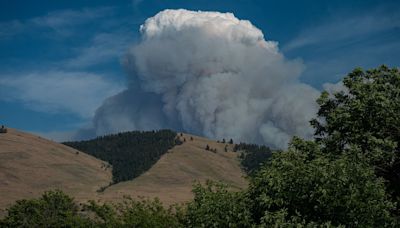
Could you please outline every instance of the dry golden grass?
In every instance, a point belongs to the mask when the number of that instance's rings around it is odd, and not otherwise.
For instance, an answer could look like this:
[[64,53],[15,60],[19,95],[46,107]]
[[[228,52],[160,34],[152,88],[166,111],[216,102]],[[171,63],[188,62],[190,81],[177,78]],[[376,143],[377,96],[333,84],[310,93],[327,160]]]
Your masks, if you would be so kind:
[[4,213],[4,209],[15,201],[19,199],[39,197],[45,190],[60,189],[73,196],[79,201],[85,200],[93,196],[98,188],[105,185],[110,182],[112,176],[110,169],[106,171],[103,167],[104,162],[81,152],[78,155],[76,150],[61,144],[47,140],[31,134],[25,133],[12,129],[8,129],[8,133],[0,134],[0,215]]
[[[151,197],[157,197],[167,205],[189,201],[193,196],[191,192],[193,183],[197,181],[203,182],[207,179],[222,181],[237,189],[246,188],[247,182],[241,169],[237,157],[237,153],[232,152],[233,145],[220,143],[204,138],[186,134],[185,133],[181,139],[185,138],[187,140],[183,144],[175,147],[162,157],[151,169],[134,180],[120,183],[107,188],[104,192],[99,194],[99,199],[106,201],[118,201],[123,195]],[[213,149],[217,149],[216,153],[205,150],[207,144]],[[223,151],[226,144],[228,147],[228,152]],[[193,141],[189,140],[192,136]]]
[[[237,157],[237,153],[232,152],[233,145],[219,143],[205,138],[184,134],[181,139],[185,138],[186,142],[173,148],[166,154],[149,170],[139,177],[131,181],[123,182],[111,186],[101,193],[96,192],[100,187],[108,185],[112,178],[111,169],[105,170],[104,165],[106,163],[82,152],[78,154],[76,150],[61,144],[44,139],[37,136],[10,129],[8,133],[0,135],[0,215],[4,213],[4,209],[18,199],[38,197],[46,190],[60,189],[74,197],[77,201],[82,202],[91,199],[102,201],[113,202],[121,200],[124,195],[150,197],[157,197],[167,205],[189,201],[193,196],[191,192],[193,183],[197,181],[203,182],[207,179],[218,180],[227,183],[235,189],[240,189],[247,186],[247,182],[241,169]],[[205,150],[207,144],[213,149],[217,149],[216,153]],[[228,152],[224,151],[224,145],[228,145]]]

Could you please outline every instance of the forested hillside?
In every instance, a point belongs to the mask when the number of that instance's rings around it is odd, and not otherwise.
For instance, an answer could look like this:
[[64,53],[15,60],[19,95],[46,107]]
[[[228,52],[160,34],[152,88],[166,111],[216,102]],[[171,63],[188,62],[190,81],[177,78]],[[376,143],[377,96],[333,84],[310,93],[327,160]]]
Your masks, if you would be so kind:
[[130,180],[140,175],[156,163],[161,156],[179,142],[176,132],[169,130],[160,130],[158,131],[148,131],[146,132],[136,131],[114,134],[95,138],[95,139],[85,141],[69,142],[63,143],[66,145],[94,156],[100,159],[108,162],[112,165],[113,183]]

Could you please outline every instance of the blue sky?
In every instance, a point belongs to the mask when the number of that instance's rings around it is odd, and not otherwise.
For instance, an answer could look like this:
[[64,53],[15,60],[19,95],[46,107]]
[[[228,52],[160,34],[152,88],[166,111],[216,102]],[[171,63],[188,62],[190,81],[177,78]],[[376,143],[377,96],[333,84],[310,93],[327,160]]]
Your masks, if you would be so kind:
[[263,0],[189,1],[157,1],[147,0],[113,1],[36,1],[0,0],[0,123],[11,127],[52,136],[56,139],[89,124],[97,107],[107,98],[126,88],[125,73],[121,65],[121,60],[126,52],[139,38],[139,27],[145,20],[162,10],[182,8],[192,10],[231,12],[240,19],[246,19],[263,31],[266,40],[278,41],[281,52],[289,59],[301,59],[306,68],[299,79],[303,82],[309,84],[318,89],[325,83],[338,81],[348,72],[355,67],[372,68],[384,63],[395,68],[400,64],[400,3],[396,1],[374,1],[370,0],[338,1],[270,1]]

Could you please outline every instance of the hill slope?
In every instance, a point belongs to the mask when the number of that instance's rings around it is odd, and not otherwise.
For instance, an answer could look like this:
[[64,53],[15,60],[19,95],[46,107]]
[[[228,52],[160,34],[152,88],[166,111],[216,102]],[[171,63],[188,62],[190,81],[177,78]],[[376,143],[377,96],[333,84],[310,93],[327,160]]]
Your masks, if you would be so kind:
[[[159,197],[166,205],[187,201],[192,198],[191,187],[195,180],[202,181],[207,179],[218,180],[229,184],[235,188],[244,188],[247,183],[238,161],[236,153],[232,152],[233,145],[227,144],[218,143],[205,138],[184,134],[180,139],[186,138],[186,142],[173,148],[165,154],[145,173],[131,181],[122,182],[111,186],[101,193],[96,192],[100,187],[105,186],[112,180],[111,169],[105,169],[105,162],[83,153],[64,145],[57,143],[29,134],[10,129],[8,134],[0,134],[0,209],[4,209],[8,205],[18,199],[36,197],[46,190],[58,188],[73,196],[79,201],[85,201],[91,199],[106,201],[118,201],[125,195],[136,196]],[[206,145],[217,149],[216,153],[205,150]],[[224,145],[228,145],[228,152],[224,151]]]
[[25,133],[12,129],[8,129],[8,133],[4,134],[0,134],[0,209],[4,209],[8,205],[18,199],[36,197],[40,195],[43,191],[58,188],[72,195],[78,200],[84,200],[92,197],[98,188],[107,184],[111,181],[111,169],[105,170],[104,166],[105,162],[83,153],[77,151],[69,147],[39,137],[31,134]]
[[[163,203],[169,204],[182,202],[190,200],[193,197],[191,192],[194,181],[204,181],[208,179],[221,181],[230,185],[234,188],[243,188],[247,186],[247,182],[241,169],[237,157],[238,153],[232,152],[233,145],[220,143],[204,138],[186,134],[182,134],[181,140],[186,139],[186,141],[181,145],[176,146],[166,154],[149,170],[140,176],[133,180],[119,183],[108,188],[102,193],[98,194],[100,199],[108,201],[113,201],[117,200],[123,195],[141,196],[150,197],[158,197]],[[212,149],[217,149],[216,153],[205,150],[207,144]],[[223,151],[226,144],[228,147],[228,152]],[[193,140],[189,140],[192,136]]]

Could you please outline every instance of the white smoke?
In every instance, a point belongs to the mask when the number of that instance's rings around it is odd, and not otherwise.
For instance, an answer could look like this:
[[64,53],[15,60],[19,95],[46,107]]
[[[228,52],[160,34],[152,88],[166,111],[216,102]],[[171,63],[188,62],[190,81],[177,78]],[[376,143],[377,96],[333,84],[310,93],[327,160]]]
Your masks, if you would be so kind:
[[130,49],[124,64],[129,72],[130,85],[128,90],[108,99],[97,111],[94,123],[96,133],[101,134],[123,130],[135,129],[144,130],[167,127],[213,138],[232,138],[236,141],[263,143],[276,148],[285,148],[292,135],[308,138],[313,134],[308,122],[318,110],[315,102],[319,92],[311,87],[301,83],[297,80],[304,67],[300,61],[289,61],[280,53],[276,42],[265,40],[262,32],[246,20],[240,20],[230,13],[192,11],[182,10],[165,10],[150,18],[139,28],[142,35],[141,41]]
[[323,89],[331,95],[331,96],[336,93],[342,92],[347,93],[349,92],[347,87],[343,84],[343,81],[340,81],[336,83],[324,83],[323,85]]

